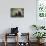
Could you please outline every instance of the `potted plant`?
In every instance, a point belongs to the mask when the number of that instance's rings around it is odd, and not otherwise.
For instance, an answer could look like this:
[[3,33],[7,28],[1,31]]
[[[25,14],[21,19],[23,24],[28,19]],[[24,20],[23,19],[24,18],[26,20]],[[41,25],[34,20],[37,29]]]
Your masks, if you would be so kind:
[[41,26],[40,29],[45,29],[45,26]]
[[43,36],[46,36],[45,34],[46,34],[45,32],[36,32],[33,34],[37,39],[38,43],[42,43],[39,41],[43,38],[46,38]]
[[33,25],[31,26],[37,30],[39,29],[37,25]]
[[37,30],[41,29],[45,29],[45,26],[41,26],[33,25],[31,26]]

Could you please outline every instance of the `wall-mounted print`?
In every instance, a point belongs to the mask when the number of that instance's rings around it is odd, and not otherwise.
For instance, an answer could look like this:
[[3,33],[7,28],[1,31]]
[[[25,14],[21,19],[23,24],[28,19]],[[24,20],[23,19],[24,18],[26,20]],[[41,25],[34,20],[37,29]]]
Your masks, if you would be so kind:
[[11,8],[11,17],[24,17],[24,8]]
[[46,0],[37,0],[37,14],[39,18],[44,17],[42,18],[46,17]]

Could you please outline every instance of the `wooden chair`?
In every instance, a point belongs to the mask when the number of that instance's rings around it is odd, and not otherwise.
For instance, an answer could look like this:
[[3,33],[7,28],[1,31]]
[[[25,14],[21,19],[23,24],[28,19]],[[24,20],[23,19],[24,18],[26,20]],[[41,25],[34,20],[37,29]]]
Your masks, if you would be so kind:
[[29,37],[29,33],[21,33],[21,36],[24,36],[22,37],[26,36],[27,41],[26,42],[26,46],[30,46]]
[[5,46],[9,45],[8,44],[7,39],[8,37],[6,36],[17,36],[17,38],[14,39],[17,40],[16,45],[14,46],[18,46],[18,34],[19,33],[15,34],[5,33],[5,39],[4,43],[5,41]]

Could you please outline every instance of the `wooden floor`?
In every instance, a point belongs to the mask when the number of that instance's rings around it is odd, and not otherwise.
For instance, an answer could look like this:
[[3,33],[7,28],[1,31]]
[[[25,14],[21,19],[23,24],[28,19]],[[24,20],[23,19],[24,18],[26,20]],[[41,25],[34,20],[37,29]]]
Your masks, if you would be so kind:
[[[30,43],[30,46],[37,46],[37,43],[32,43],[34,42]],[[7,44],[9,45],[6,46],[15,46],[15,43],[11,43],[13,42]],[[0,46],[4,46],[4,45],[3,41],[2,44],[0,41]],[[46,43],[42,44],[44,45],[40,45],[42,46],[46,46]],[[22,45],[21,44],[21,46],[22,46]],[[25,45],[24,44],[24,46],[25,46]]]

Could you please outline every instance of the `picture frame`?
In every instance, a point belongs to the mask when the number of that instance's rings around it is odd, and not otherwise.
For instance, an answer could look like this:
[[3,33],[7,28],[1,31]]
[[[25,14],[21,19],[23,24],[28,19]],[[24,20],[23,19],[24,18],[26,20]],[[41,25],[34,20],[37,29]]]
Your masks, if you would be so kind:
[[36,24],[38,25],[40,25],[43,26],[41,25],[45,26],[46,24],[45,25],[46,21],[46,0],[37,0],[36,3]]
[[36,4],[37,10],[37,16],[40,18],[45,18],[46,16],[46,0],[37,0],[37,6]]
[[24,17],[24,8],[11,8],[11,17]]

